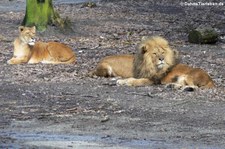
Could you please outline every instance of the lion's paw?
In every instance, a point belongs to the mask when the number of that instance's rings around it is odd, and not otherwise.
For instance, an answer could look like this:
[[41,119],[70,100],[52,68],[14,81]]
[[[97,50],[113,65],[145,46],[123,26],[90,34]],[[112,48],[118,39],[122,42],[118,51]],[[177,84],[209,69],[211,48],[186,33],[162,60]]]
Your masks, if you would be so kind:
[[116,83],[119,87],[120,86],[126,85],[127,80],[126,82],[126,80],[119,79],[121,80],[117,80]]
[[7,64],[14,64],[14,61],[11,59],[7,61]]
[[177,89],[181,89],[182,87],[180,84],[176,83],[168,83],[170,84],[166,84],[166,88]]
[[134,84],[131,82],[134,82],[132,81],[136,79],[133,78],[130,78],[126,79],[121,79],[117,80],[116,84],[119,86],[131,86]]

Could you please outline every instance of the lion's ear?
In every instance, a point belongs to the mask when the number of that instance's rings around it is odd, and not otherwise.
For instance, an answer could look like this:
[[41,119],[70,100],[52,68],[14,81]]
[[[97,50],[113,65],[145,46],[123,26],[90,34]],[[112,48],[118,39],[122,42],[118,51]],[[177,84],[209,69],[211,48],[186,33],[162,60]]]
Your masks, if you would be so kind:
[[19,28],[19,32],[22,32],[24,30],[24,26],[19,26],[18,30]]
[[30,29],[32,29],[32,32],[36,32],[36,27],[34,26]]
[[140,49],[141,49],[141,53],[144,54],[145,54],[147,50],[146,47],[147,46],[141,46]]
[[146,36],[143,36],[141,39],[141,41],[144,41],[148,39],[150,37]]

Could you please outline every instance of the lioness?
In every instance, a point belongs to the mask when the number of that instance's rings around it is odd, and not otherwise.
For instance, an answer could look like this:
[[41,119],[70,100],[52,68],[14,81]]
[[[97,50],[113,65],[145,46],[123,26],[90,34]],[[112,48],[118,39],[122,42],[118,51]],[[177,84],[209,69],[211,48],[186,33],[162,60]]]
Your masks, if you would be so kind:
[[72,49],[65,45],[61,43],[55,42],[46,42],[48,43],[41,42],[35,42],[34,38],[36,33],[36,29],[34,25],[34,27],[28,27],[20,26],[19,29],[19,37],[15,39],[14,44],[14,50],[13,57],[9,60],[6,62],[9,64],[33,63],[49,63],[53,64],[66,63],[72,63],[76,61],[76,57]]
[[208,72],[206,72],[200,68],[193,68],[187,65],[183,64],[179,64],[172,68],[172,70],[161,80],[161,84],[165,84],[168,86],[179,89],[190,91],[192,91],[197,88],[205,89],[206,88],[211,88],[215,87],[215,85],[213,81],[207,73]]

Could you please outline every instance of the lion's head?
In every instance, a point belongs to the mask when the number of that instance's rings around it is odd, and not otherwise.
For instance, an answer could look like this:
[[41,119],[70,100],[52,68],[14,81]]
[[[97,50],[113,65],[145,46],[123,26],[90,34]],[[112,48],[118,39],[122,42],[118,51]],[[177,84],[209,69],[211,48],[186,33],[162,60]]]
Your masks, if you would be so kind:
[[175,50],[171,49],[168,43],[168,41],[161,37],[157,36],[153,36],[145,39],[139,44],[137,54],[135,55],[134,64],[133,70],[135,79],[136,78],[152,78],[161,79],[170,68],[175,65],[178,59],[178,52]]
[[35,40],[34,38],[36,33],[36,29],[34,25],[34,27],[28,27],[20,26],[19,29],[19,38],[23,43],[33,46],[35,44]]

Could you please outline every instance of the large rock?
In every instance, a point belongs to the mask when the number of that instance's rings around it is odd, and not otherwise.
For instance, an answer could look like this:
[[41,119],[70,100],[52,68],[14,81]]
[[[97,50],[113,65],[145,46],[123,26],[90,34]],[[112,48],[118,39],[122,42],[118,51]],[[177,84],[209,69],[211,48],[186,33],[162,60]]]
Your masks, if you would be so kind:
[[198,28],[193,30],[189,32],[188,38],[189,42],[193,43],[202,44],[212,44],[217,42],[218,40],[218,34],[213,28],[209,27],[198,27]]

